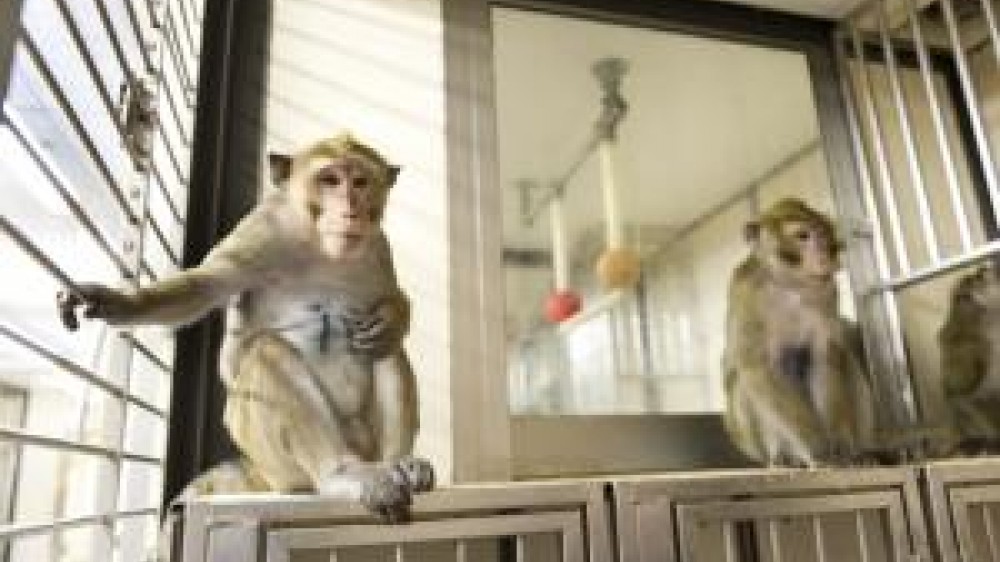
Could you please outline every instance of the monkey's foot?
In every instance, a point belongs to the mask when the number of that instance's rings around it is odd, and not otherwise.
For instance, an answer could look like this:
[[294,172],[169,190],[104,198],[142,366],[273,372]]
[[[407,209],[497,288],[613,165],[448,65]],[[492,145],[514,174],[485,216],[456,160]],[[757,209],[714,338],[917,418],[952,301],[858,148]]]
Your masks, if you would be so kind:
[[429,491],[434,488],[436,479],[433,467],[429,461],[425,459],[417,457],[405,457],[396,461],[393,468],[402,472],[409,486],[412,493],[421,493]]
[[403,523],[409,519],[409,509],[412,499],[411,488],[404,473],[395,467],[387,471],[378,470],[363,483],[360,500],[365,507],[379,518],[381,522],[389,524]]

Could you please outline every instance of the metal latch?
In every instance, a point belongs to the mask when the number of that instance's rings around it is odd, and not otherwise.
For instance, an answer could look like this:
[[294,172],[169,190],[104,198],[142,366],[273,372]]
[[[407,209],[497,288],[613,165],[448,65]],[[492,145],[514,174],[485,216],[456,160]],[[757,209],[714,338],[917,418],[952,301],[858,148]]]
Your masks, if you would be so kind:
[[145,78],[137,78],[123,84],[121,90],[120,108],[123,127],[123,139],[125,147],[132,159],[136,168],[140,173],[149,171],[152,158],[153,144],[153,134],[158,124],[158,118],[154,92],[151,79]]

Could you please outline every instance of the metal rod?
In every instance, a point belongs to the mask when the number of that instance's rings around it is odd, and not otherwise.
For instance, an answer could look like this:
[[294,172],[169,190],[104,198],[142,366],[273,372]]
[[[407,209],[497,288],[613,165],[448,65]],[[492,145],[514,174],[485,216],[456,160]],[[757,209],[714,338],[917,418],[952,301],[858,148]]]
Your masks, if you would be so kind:
[[873,87],[867,62],[864,56],[864,46],[857,28],[850,22],[849,27],[857,61],[860,66],[862,102],[871,131],[872,147],[875,153],[876,167],[879,179],[878,186],[887,210],[889,224],[897,263],[901,271],[906,272],[910,269],[910,262],[900,220],[900,215],[895,195],[894,180],[888,163],[881,121],[875,104]]
[[110,458],[115,459],[120,457],[129,461],[157,465],[161,462],[161,458],[131,453],[121,452],[112,448],[85,444],[64,439],[50,437],[10,428],[0,427],[0,441],[4,440],[54,449]]
[[729,520],[722,521],[723,544],[724,548],[726,562],[739,562],[736,540],[734,529],[735,523]]
[[52,531],[87,525],[110,525],[117,520],[142,516],[155,516],[158,512],[158,508],[152,507],[150,508],[138,509],[56,520],[48,523],[26,524],[8,524],[0,525],[0,540],[7,541],[26,536],[48,533]]
[[166,44],[167,51],[178,72],[182,87],[188,91],[192,91],[194,82],[189,75],[190,70],[184,63],[184,58],[177,43],[177,38],[171,18],[167,17],[164,22],[164,28],[166,32],[163,37]]
[[515,536],[515,562],[526,562],[527,558],[526,538],[525,535],[519,534]]
[[404,545],[400,543],[395,545],[394,550],[394,562],[405,562],[405,549]]
[[177,266],[181,266],[181,261],[169,244],[157,221],[153,218],[151,214],[147,214],[147,222],[165,253],[172,264]]
[[97,12],[116,57],[121,71],[126,78],[132,75],[127,56],[116,29],[108,11],[105,0],[92,0],[92,4]]
[[180,224],[185,223],[178,206],[168,188],[162,173],[156,163],[152,161],[150,168],[152,175],[156,180],[156,183],[160,190],[168,206],[175,221]]
[[886,281],[867,292],[866,296],[881,292],[892,291],[896,292],[933,277],[953,271],[973,264],[977,261],[990,257],[995,254],[1000,254],[1000,239],[980,245],[973,250],[957,257],[946,259],[935,265],[913,271],[909,274]]
[[181,24],[184,30],[184,34],[188,41],[190,51],[195,59],[197,58],[197,42],[193,32],[188,10],[187,3],[185,0],[177,0],[179,5],[179,14],[177,17],[181,20]]
[[180,136],[182,144],[186,147],[190,147],[192,139],[190,133],[182,122],[180,110],[176,103],[175,97],[172,93],[169,82],[166,77],[166,70],[161,75],[162,90],[161,94],[167,101],[171,115],[177,127],[178,135]]
[[133,334],[128,332],[124,332],[120,335],[126,340],[145,357],[156,365],[159,369],[168,374],[172,373],[172,368],[162,359],[158,356],[143,342]]
[[135,3],[131,1],[123,1],[124,6],[134,35],[145,67],[144,71],[148,74],[154,74],[154,68],[148,47],[149,45],[143,36],[143,32],[142,27],[134,6]]
[[129,205],[115,176],[97,146],[89,131],[86,127],[49,67],[37,46],[22,26],[21,34],[22,44],[58,105],[61,112],[69,121],[75,133],[106,182],[112,194],[130,221],[138,221]]
[[552,199],[563,194],[570,181],[586,160],[599,144],[599,138],[595,135],[587,142],[571,163],[568,169],[551,183],[551,187],[547,188],[542,194],[535,207],[526,213],[526,220],[529,224],[533,223],[542,209],[546,208]]
[[811,519],[816,551],[816,562],[826,562],[826,554],[825,537],[822,523],[822,519],[820,515],[812,515]]
[[155,415],[165,419],[166,413],[148,402],[130,394],[123,388],[99,376],[95,373],[81,366],[75,362],[52,351],[43,345],[22,334],[14,328],[0,321],[0,336],[5,338],[23,347],[58,367],[64,371],[105,392],[117,398],[122,399]]
[[329,552],[328,562],[338,562],[339,558],[338,551],[337,549],[331,549],[330,554]]
[[995,57],[998,63],[1000,63],[1000,30],[998,30],[998,23],[995,11],[993,5],[993,0],[979,0],[988,25],[992,48]]
[[86,69],[111,121],[119,136],[124,136],[123,126],[119,118],[119,114],[110,92],[106,89],[103,78],[91,52],[87,47],[87,43],[82,34],[66,3],[66,0],[54,0],[72,42]]
[[867,525],[864,516],[864,510],[857,510],[855,513],[855,524],[857,532],[860,555],[861,562],[869,562],[870,558],[870,542],[868,538]]
[[922,25],[912,0],[904,0],[920,72],[928,102],[937,144],[944,169],[946,183],[963,251],[969,251],[973,245],[971,231],[961,192],[961,187],[945,124],[943,111],[934,82],[933,69],[929,59],[927,46],[923,36]]
[[1000,551],[998,551],[998,547],[996,533],[993,523],[993,519],[990,510],[991,503],[985,501],[981,506],[983,523],[989,551],[988,560],[996,560],[1000,559]]
[[932,263],[939,262],[941,251],[928,197],[923,172],[920,165],[920,156],[917,149],[911,124],[907,99],[900,80],[895,53],[886,23],[885,4],[884,0],[878,0],[877,17],[882,48],[889,77],[889,84],[903,141],[911,183],[917,205],[925,245]]
[[[46,154],[28,137],[18,112],[12,108],[6,114],[8,128],[14,135],[22,147],[28,154],[73,215],[97,244],[122,272],[128,270],[124,260],[115,250],[110,242],[75,198],[71,195],[67,179],[59,172]],[[54,264],[32,244],[28,245],[21,244],[44,268]],[[49,271],[64,284],[69,277],[56,268]],[[27,242],[27,238],[18,231],[11,236],[20,243]],[[10,232],[17,229],[7,222],[4,229]],[[71,284],[65,286],[70,287],[75,286]]]
[[12,239],[18,247],[27,254],[50,275],[56,279],[59,283],[68,289],[75,290],[77,284],[60,268],[19,229],[4,216],[0,214],[0,232],[2,232]]
[[459,539],[455,543],[455,556],[456,562],[468,562],[468,545],[467,541]]
[[180,159],[175,152],[172,144],[167,137],[163,127],[157,127],[157,132],[162,142],[160,143],[163,145],[169,161],[175,172],[178,183],[186,185],[188,183],[185,177],[184,170],[182,165]]
[[[873,248],[879,283],[892,278],[881,216],[878,210],[873,179],[871,175],[872,163],[868,161],[869,153],[866,146],[861,124],[858,94],[858,88],[852,87],[852,82],[848,58],[845,52],[843,36],[838,36],[834,42],[835,51],[837,56],[842,94],[847,108],[846,112],[851,140],[855,153],[859,159],[857,169],[859,176],[863,203],[867,217],[872,223]],[[907,408],[907,417],[913,418],[913,401],[912,390],[906,384],[908,373],[905,362],[907,355],[900,324],[898,309],[894,293],[886,292],[881,296],[882,313],[888,326],[885,334],[890,346],[887,369],[902,392],[903,402]]]
[[768,541],[771,553],[771,562],[782,562],[780,534],[780,530],[778,527],[778,519],[767,519]]
[[991,143],[985,127],[985,122],[975,90],[975,86],[966,60],[958,30],[951,0],[940,0],[940,3],[953,53],[966,106],[968,112],[982,165],[994,217],[1000,217],[1000,190],[994,158],[991,148]]

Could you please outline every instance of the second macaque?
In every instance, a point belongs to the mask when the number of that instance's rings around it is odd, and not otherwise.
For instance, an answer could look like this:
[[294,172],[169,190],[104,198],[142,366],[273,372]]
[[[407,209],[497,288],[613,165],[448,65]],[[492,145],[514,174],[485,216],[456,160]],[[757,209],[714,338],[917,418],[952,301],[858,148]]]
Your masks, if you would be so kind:
[[991,263],[960,279],[953,288],[947,317],[938,334],[941,356],[941,370],[944,393],[950,407],[959,439],[959,450],[969,453],[1000,452],[1000,269],[996,263]]
[[[114,325],[151,323],[173,325],[192,323],[217,307],[229,307],[220,370],[227,390],[224,423],[245,458],[226,472],[231,485],[233,469],[242,474],[247,488],[262,488],[281,492],[308,491],[360,501],[386,521],[404,519],[412,494],[431,489],[435,478],[429,462],[410,455],[418,424],[416,384],[402,341],[409,327],[409,302],[398,286],[387,240],[380,227],[387,198],[399,170],[373,149],[346,134],[316,143],[293,156],[271,156],[270,163],[276,188],[218,244],[199,265],[132,292],[95,285],[83,285],[60,296],[60,311],[68,328],[76,325],[76,310]],[[213,489],[213,482],[199,481],[198,489]]]
[[870,443],[874,415],[869,381],[861,361],[860,341],[853,326],[839,315],[837,288],[834,277],[839,268],[840,246],[831,220],[796,199],[785,199],[773,205],[757,220],[746,225],[745,236],[752,245],[752,254],[734,271],[729,288],[723,366],[727,404],[724,421],[734,444],[746,455],[768,465],[797,466],[841,465],[855,462]]

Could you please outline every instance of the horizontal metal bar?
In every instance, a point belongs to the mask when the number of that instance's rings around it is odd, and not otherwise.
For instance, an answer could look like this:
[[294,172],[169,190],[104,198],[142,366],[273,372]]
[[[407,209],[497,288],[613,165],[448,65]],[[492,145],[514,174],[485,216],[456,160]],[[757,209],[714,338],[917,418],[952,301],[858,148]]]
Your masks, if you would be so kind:
[[995,240],[979,246],[965,254],[944,260],[932,266],[916,270],[904,276],[884,282],[865,292],[864,297],[872,296],[885,291],[898,291],[923,281],[973,264],[978,261],[1000,253],[1000,240]]
[[168,158],[176,173],[178,181],[182,184],[187,185],[188,182],[185,176],[184,170],[181,164],[181,160],[177,155],[172,144],[166,134],[162,126],[157,128],[157,131],[164,147],[165,147]]
[[166,362],[159,357],[143,342],[133,334],[125,332],[121,336],[143,355],[152,362],[159,368],[167,374],[171,374],[173,370]]
[[155,177],[158,187],[167,203],[168,206],[175,221],[179,223],[184,223],[183,218],[177,204],[174,200],[168,188],[164,177],[158,166],[154,162],[150,167],[153,177]]
[[159,225],[152,215],[147,213],[147,222],[158,240],[159,244],[167,255],[168,259],[175,265],[180,266],[181,262],[179,258],[169,244]]
[[48,88],[55,98],[63,113],[70,122],[75,132],[87,151],[90,158],[98,168],[117,202],[130,221],[137,223],[138,221],[113,173],[81,119],[56,78],[47,64],[41,52],[28,33],[22,27],[21,34],[21,42],[45,81]]
[[155,516],[160,511],[155,507],[122,511],[95,515],[61,519],[45,523],[11,524],[0,525],[0,541],[7,541],[25,536],[41,534],[71,528],[88,525],[111,525],[118,520],[142,516]]
[[62,356],[30,338],[6,323],[0,321],[0,335],[34,353],[68,373],[98,388],[119,399],[139,407],[153,414],[165,419],[167,413],[146,401],[129,393],[121,387],[99,376],[92,371],[67,358]]
[[166,70],[161,71],[161,79],[160,96],[166,99],[169,110],[177,127],[178,132],[185,147],[191,146],[191,135],[182,122],[180,110],[177,105],[175,100],[175,96],[171,94],[171,90],[169,86],[169,82],[166,78]]
[[129,66],[128,58],[112,19],[109,14],[105,0],[91,0],[97,12],[119,64],[120,69],[126,78],[130,77],[133,73]]
[[0,441],[8,441],[44,447],[53,449],[104,457],[111,459],[120,459],[147,464],[160,465],[162,459],[160,458],[121,451],[106,447],[94,445],[89,445],[73,441],[41,435],[11,428],[0,427]]
[[[100,230],[80,204],[70,193],[67,179],[56,168],[55,164],[50,162],[48,156],[34,144],[25,131],[26,128],[22,122],[18,113],[14,108],[10,108],[6,113],[8,127],[41,171],[51,183],[52,186],[74,216],[106,254],[117,266],[123,272],[127,272],[128,268],[123,258],[114,249],[111,243]],[[62,281],[64,276],[53,272]]]
[[25,235],[4,216],[0,214],[0,230],[12,239],[18,246],[44,269],[61,283],[65,287],[69,289],[75,289],[76,285],[74,281]]
[[123,0],[122,3],[125,7],[128,18],[145,66],[145,72],[148,74],[153,74],[155,68],[149,53],[148,43],[143,36],[143,30],[138,16],[135,10],[134,3],[130,0]]
[[124,132],[118,111],[112,98],[112,94],[106,89],[103,78],[90,50],[65,0],[54,0],[77,52],[81,58],[98,92],[100,98],[119,136],[124,136]]

